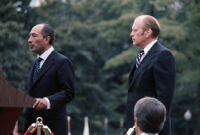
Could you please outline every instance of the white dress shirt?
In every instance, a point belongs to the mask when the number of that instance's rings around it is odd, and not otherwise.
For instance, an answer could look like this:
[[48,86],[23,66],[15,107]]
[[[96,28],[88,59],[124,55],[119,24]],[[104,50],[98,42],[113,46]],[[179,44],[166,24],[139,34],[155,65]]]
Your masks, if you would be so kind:
[[[40,63],[40,69],[41,69],[44,63],[48,57],[52,52],[54,49],[52,45],[51,47],[44,52],[40,55],[36,56],[42,58],[41,62]],[[46,97],[43,98],[46,100],[47,104],[47,108],[45,109],[50,109],[51,105],[49,99]]]
[[140,61],[142,61],[148,52],[153,46],[157,41],[157,39],[151,42],[143,49],[144,51],[144,55],[142,56]]
[[40,69],[44,63],[45,62],[47,58],[51,53],[54,49],[52,45],[51,47],[44,52],[40,55],[36,56],[42,58],[41,62],[40,63]]

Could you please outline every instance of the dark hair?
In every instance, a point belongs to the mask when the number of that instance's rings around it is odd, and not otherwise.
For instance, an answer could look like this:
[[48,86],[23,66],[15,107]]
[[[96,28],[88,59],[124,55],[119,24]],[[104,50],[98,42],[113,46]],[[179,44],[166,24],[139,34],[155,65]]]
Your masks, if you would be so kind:
[[143,23],[143,28],[144,30],[151,29],[152,31],[152,37],[156,38],[156,36],[157,38],[160,32],[160,26],[158,22],[153,16],[147,15],[142,15],[144,16]]
[[53,45],[54,39],[55,39],[54,30],[49,24],[44,24],[44,26],[42,30],[42,33],[44,37],[50,36],[51,38],[49,42],[49,44]]
[[159,133],[162,129],[163,128],[166,117],[166,109],[164,105],[158,100],[154,98],[149,97],[145,97],[141,99],[136,103],[134,110],[134,118],[138,120],[138,124],[140,128],[143,132],[150,133]]

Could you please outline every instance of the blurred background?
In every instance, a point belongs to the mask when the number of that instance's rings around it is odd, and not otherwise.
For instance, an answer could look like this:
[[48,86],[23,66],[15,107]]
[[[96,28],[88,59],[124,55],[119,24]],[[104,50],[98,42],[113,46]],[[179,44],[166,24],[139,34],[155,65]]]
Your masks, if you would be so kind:
[[[54,46],[58,51],[69,57],[72,61],[75,69],[76,77],[76,97],[72,102],[68,104],[68,115],[71,116],[71,135],[79,135],[83,134],[84,122],[84,117],[88,116],[90,135],[101,135],[105,134],[112,135],[121,135],[125,113],[125,109],[127,94],[128,75],[132,64],[134,63],[138,48],[134,47],[130,37],[131,27],[135,17],[142,14],[148,14],[154,16],[159,20],[161,27],[161,34],[158,40],[172,51],[176,60],[176,85],[172,109],[172,135],[200,135],[200,35],[200,0],[32,0],[0,0],[0,66],[3,70],[9,84],[24,91],[25,85],[32,62],[35,56],[29,49],[27,41],[29,36],[29,32],[33,26],[39,23],[48,23],[55,28],[56,38]],[[20,132],[23,119],[22,117],[19,121],[19,132]]]

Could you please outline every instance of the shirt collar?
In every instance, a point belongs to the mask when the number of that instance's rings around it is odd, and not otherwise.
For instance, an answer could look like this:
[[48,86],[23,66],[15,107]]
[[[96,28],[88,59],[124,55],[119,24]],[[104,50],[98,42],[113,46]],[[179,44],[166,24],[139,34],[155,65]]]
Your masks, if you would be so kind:
[[148,44],[144,49],[145,56],[148,52],[157,41],[157,39],[153,41]]
[[44,52],[40,55],[36,56],[41,58],[45,61],[47,58],[51,53],[54,49],[52,45],[51,47]]

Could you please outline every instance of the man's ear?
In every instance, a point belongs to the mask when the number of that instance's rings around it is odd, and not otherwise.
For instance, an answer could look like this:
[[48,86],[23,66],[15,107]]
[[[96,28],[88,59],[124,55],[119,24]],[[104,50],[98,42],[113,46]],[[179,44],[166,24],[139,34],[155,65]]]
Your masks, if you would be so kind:
[[138,135],[139,129],[138,120],[136,116],[134,125],[135,129],[136,135]]
[[47,36],[46,39],[47,42],[50,43],[51,37],[49,36]]
[[145,36],[148,37],[152,36],[152,30],[151,29],[147,29],[145,32]]
[[136,116],[134,126],[137,127],[138,127],[138,120]]

